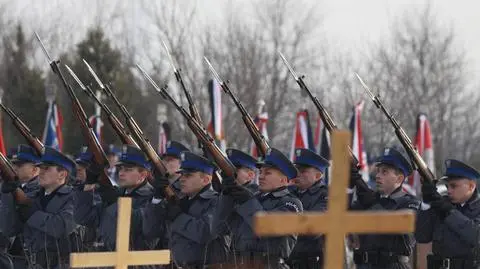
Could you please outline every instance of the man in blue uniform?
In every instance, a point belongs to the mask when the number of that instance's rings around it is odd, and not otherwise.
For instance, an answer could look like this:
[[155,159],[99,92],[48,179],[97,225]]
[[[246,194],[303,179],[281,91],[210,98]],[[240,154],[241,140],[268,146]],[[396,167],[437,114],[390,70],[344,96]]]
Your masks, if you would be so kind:
[[[17,208],[20,214],[20,219],[24,223],[23,228],[24,248],[29,268],[68,268],[68,257],[71,252],[69,238],[74,229],[74,220],[73,216],[74,204],[74,199],[71,187],[67,185],[69,176],[74,173],[75,165],[71,159],[56,150],[52,148],[46,147],[40,163],[39,182],[41,189],[31,204]],[[7,191],[3,186],[2,193]],[[9,189],[11,193],[16,190]]]
[[[317,211],[321,212],[326,210],[328,197],[328,188],[322,179],[326,169],[329,165],[329,161],[310,150],[300,148],[295,150],[295,164],[299,173],[298,177],[292,180],[295,184],[291,191],[301,200],[304,211]],[[323,236],[318,236],[299,236],[296,244],[289,258],[289,263],[291,268],[300,269],[318,269],[323,267]]]
[[254,215],[261,211],[274,211],[299,212],[303,211],[301,201],[287,190],[288,182],[298,176],[294,165],[279,150],[272,148],[267,153],[264,161],[256,164],[260,168],[259,185],[259,191],[256,195],[244,186],[234,185],[226,185],[220,200],[213,227],[217,235],[227,234],[232,237],[230,263],[237,268],[289,268],[285,261],[292,251],[297,240],[297,235],[289,235],[277,237],[264,237],[260,238],[255,235],[253,224]]
[[[218,197],[218,193],[214,191],[211,184],[212,176],[215,167],[211,162],[203,157],[187,151],[181,153],[181,168],[178,172],[181,174],[180,181],[181,192],[186,196],[176,201],[162,199],[154,202],[148,207],[145,213],[145,223],[149,222],[150,224],[144,226],[144,233],[148,236],[161,236],[165,231],[159,228],[168,228],[168,237],[169,247],[172,252],[172,259],[175,265],[184,268],[202,268],[207,264],[217,264],[222,262],[226,259],[226,255],[227,248],[225,238],[220,236],[212,239],[212,218],[217,205]],[[152,225],[152,223],[158,223],[158,225]],[[149,229],[155,227],[157,229]]]
[[231,148],[226,151],[229,159],[236,168],[237,172],[236,183],[247,188],[254,193],[258,191],[258,186],[255,182],[256,175],[258,170],[256,166],[257,160],[251,156],[241,151],[236,149]]
[[[358,200],[352,205],[352,209],[357,210],[400,210],[405,209],[418,210],[420,206],[420,202],[414,197],[402,191],[402,185],[405,180],[412,172],[412,168],[409,161],[399,152],[393,148],[386,148],[379,159],[376,167],[377,171],[376,176],[376,192],[370,189],[363,180],[356,167],[352,167],[351,184],[356,186]],[[410,258],[415,243],[413,234],[374,234],[370,235],[359,235],[360,247],[354,251],[354,261],[359,269],[372,269],[377,268],[381,269],[398,268],[410,268]]]
[[142,151],[134,146],[124,145],[120,159],[116,166],[118,170],[118,182],[119,188],[112,186],[101,186],[97,189],[102,201],[100,204],[96,204],[90,195],[86,200],[83,195],[76,213],[84,217],[83,219],[87,225],[95,222],[98,226],[98,236],[96,245],[99,250],[108,251],[115,250],[116,236],[117,212],[118,208],[117,200],[119,196],[132,198],[132,212],[130,238],[130,247],[135,250],[151,249],[155,241],[142,235],[142,216],[145,205],[153,198],[153,188],[148,182],[147,178],[150,174],[151,166],[148,160]]
[[422,209],[419,213],[417,220],[416,233],[416,238],[419,243],[432,243],[432,250],[433,254],[428,256],[428,269],[446,268],[453,269],[480,268],[480,202],[477,183],[480,178],[480,174],[478,171],[466,164],[457,160],[450,159],[445,162],[446,169],[444,178],[447,183],[448,197],[442,197],[437,191],[435,183],[429,182],[423,182],[422,189],[423,198],[424,202],[430,205],[423,204]]

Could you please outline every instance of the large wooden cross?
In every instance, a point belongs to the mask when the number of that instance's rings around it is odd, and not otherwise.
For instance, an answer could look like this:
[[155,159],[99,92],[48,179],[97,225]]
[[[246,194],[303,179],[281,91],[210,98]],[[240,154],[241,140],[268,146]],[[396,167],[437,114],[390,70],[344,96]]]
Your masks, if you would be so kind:
[[300,214],[282,213],[258,213],[255,220],[255,230],[258,236],[279,236],[289,234],[316,235],[325,233],[326,241],[325,262],[324,267],[329,269],[344,268],[345,250],[344,239],[347,234],[400,233],[409,233],[414,231],[414,212],[407,210],[398,211],[370,212],[366,211],[360,212],[347,211],[347,205],[348,201],[346,191],[348,186],[350,167],[350,161],[348,149],[351,134],[347,131],[335,131],[332,135],[332,157],[333,163],[332,182],[329,188],[328,210],[324,213],[304,213]]
[[128,266],[141,265],[153,265],[168,264],[170,261],[170,250],[146,251],[129,251],[130,226],[131,218],[131,207],[132,203],[131,198],[119,198],[118,203],[117,233],[116,244],[116,252],[102,252],[80,253],[72,253],[70,256],[70,264],[71,268],[88,267],[86,268],[97,267],[108,267],[113,266],[117,269],[127,269]]

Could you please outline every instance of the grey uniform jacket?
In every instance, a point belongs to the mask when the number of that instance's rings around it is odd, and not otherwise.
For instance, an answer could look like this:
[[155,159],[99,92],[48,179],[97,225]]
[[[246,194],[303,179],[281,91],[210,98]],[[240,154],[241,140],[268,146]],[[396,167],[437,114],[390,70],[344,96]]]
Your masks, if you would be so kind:
[[[170,250],[172,251],[172,259],[174,263],[180,266],[184,265],[221,263],[226,259],[227,253],[227,247],[226,238],[222,236],[212,238],[212,218],[218,202],[218,193],[209,185],[194,197],[188,200],[189,204],[188,211],[182,213],[172,221],[165,221],[167,201],[163,200],[159,203],[155,204],[150,204],[145,212],[144,219],[144,233],[148,236],[157,237],[167,236]],[[185,202],[187,198],[183,198],[181,202]]]
[[433,209],[426,209],[419,212],[418,216],[415,236],[419,243],[427,243],[432,242],[432,252],[436,255],[447,258],[454,258],[473,259],[480,261],[479,251],[480,245],[480,197],[476,194],[463,206],[457,205],[456,209],[452,210],[448,216],[442,221]]
[[[365,251],[377,251],[383,253],[390,253],[401,256],[411,256],[415,243],[414,234],[372,234],[370,235],[360,235],[360,250]],[[381,210],[395,210],[410,209],[415,211],[419,210],[421,202],[417,198],[402,191],[402,187],[398,187],[389,197],[382,197],[377,193],[375,202],[371,205],[366,206],[359,201],[355,202],[352,206],[352,209],[363,210],[370,210],[374,211]],[[391,263],[389,268],[410,268],[409,263]],[[376,268],[378,267],[371,266],[367,268]]]
[[[304,211],[313,211],[322,212],[327,209],[328,195],[328,188],[322,181],[318,181],[310,187],[310,188],[303,192],[296,188],[292,188],[292,193],[299,198],[302,203]],[[323,236],[319,235],[320,236],[298,236],[298,239],[294,249],[293,250],[290,259],[301,259],[307,257],[316,257],[322,255],[323,241]]]
[[[118,206],[117,202],[107,206],[102,203],[98,203],[92,193],[88,192],[84,192],[76,197],[81,200],[78,203],[79,207],[77,208],[76,217],[84,222],[79,224],[88,225],[98,224],[98,241],[103,243],[106,250],[114,250],[116,242],[117,214]],[[124,189],[118,189],[120,196],[132,197],[132,210],[130,234],[130,247],[136,250],[151,249],[153,246],[153,240],[144,236],[142,232],[143,213],[144,208],[153,196],[153,188],[146,180],[144,183],[127,195]]]
[[35,253],[42,251],[53,253],[59,253],[63,256],[70,252],[70,247],[69,236],[73,231],[75,227],[73,214],[74,210],[74,199],[71,186],[63,185],[51,194],[53,196],[45,207],[41,206],[41,201],[44,191],[40,191],[35,199],[31,209],[33,213],[28,219],[24,226],[24,245],[28,248],[30,252]]
[[260,238],[255,235],[253,225],[253,217],[257,212],[266,211],[275,211],[298,212],[304,211],[302,205],[299,199],[293,196],[285,186],[269,193],[259,193],[253,198],[242,204],[237,204],[231,196],[222,194],[219,203],[219,207],[216,213],[214,224],[214,229],[217,234],[226,234],[231,235],[232,239],[231,248],[232,252],[246,252],[257,253],[258,255],[267,254],[273,257],[282,258],[286,259],[290,254],[297,240],[297,235],[290,235],[279,237],[267,237]]

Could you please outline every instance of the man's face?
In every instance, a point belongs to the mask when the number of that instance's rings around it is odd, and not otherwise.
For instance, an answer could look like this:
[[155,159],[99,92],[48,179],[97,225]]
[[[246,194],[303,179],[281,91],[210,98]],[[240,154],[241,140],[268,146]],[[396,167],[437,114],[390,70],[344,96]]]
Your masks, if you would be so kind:
[[109,154],[108,153],[107,158],[109,162],[111,167],[115,166],[115,164],[119,161],[119,157],[115,154]]
[[145,180],[148,174],[147,170],[141,167],[133,165],[119,165],[118,167],[117,165],[119,172],[118,183],[120,187],[128,189],[135,188]]
[[297,187],[301,190],[305,190],[309,188],[315,183],[320,180],[323,175],[322,172],[317,169],[313,167],[301,166],[297,166],[299,173],[297,178],[293,179],[293,181],[296,187]]
[[384,164],[380,164],[376,166],[376,184],[377,190],[380,194],[389,195],[396,189],[400,186],[405,178],[403,174],[397,172],[395,168],[389,165]]
[[39,168],[33,164],[28,162],[18,162],[20,163],[15,163],[13,164],[13,168],[16,173],[18,177],[20,182],[25,183],[23,182],[27,182],[34,177],[38,175],[39,171]]
[[277,169],[272,167],[265,166],[260,168],[259,183],[259,187],[260,191],[265,192],[269,192],[286,185],[288,184],[288,179],[282,172]]
[[181,192],[191,197],[192,196],[196,194],[201,190],[207,185],[210,183],[211,177],[208,175],[202,172],[187,172],[182,174],[179,180],[180,180],[181,188]]
[[447,183],[447,187],[448,195],[449,198],[452,203],[459,204],[467,202],[473,194],[475,190],[476,186],[476,182],[475,181],[464,178],[456,178],[454,179],[449,179]]
[[87,177],[86,169],[87,167],[83,164],[77,164],[76,167],[76,179],[81,182],[85,182]]
[[39,167],[40,171],[39,172],[39,185],[43,187],[48,190],[48,189],[52,189],[65,183],[68,173],[66,170],[60,167],[53,165],[45,164],[41,164]]
[[246,183],[250,182],[255,179],[255,171],[251,169],[244,167],[237,167],[237,175],[236,180],[237,184],[242,185],[246,184]]
[[177,172],[180,169],[181,163],[180,159],[176,158],[172,156],[165,156],[163,159],[165,165],[169,174],[172,175],[177,175],[176,171]]

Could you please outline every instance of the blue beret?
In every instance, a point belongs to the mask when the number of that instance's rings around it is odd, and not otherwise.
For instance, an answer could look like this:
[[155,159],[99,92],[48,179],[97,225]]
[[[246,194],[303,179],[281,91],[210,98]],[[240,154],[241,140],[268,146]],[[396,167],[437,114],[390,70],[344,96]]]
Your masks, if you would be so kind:
[[377,159],[377,162],[381,164],[386,164],[391,165],[401,170],[403,173],[405,177],[411,174],[413,170],[413,169],[409,161],[397,150],[393,148],[385,148],[382,156]]
[[233,165],[252,169],[256,169],[257,160],[253,157],[248,154],[236,149],[230,148],[226,150],[228,158],[232,163]]
[[325,159],[311,150],[302,148],[299,148],[295,149],[295,159],[294,163],[297,165],[314,167],[315,168],[319,170],[323,173],[325,173],[325,169],[330,165],[328,160]]
[[185,151],[180,153],[181,164],[180,169],[178,173],[201,172],[208,174],[213,174],[215,167],[213,163],[209,160],[201,156],[196,154],[189,151]]
[[27,163],[39,164],[40,162],[41,157],[37,155],[35,149],[27,145],[20,144],[12,155],[11,158],[11,162],[14,163]]
[[145,155],[142,150],[134,146],[128,145],[123,145],[122,152],[119,161],[116,165],[116,166],[123,165],[133,165],[142,167],[147,169],[151,169],[151,165],[149,161]]
[[8,159],[12,159],[13,155],[15,155],[17,151],[17,150],[16,146],[15,148],[10,148],[7,153],[7,157]]
[[62,153],[51,147],[45,146],[45,150],[43,155],[41,159],[41,163],[50,164],[51,164],[62,167],[68,171],[70,175],[74,173],[75,171],[75,166],[76,166],[74,161]]
[[184,151],[190,151],[188,148],[179,142],[175,141],[168,141],[166,147],[166,151],[162,156],[162,157],[171,156],[175,158],[180,159],[180,153]]
[[478,181],[480,179],[480,175],[478,171],[470,166],[460,161],[452,159],[450,159],[445,161],[446,170],[445,173],[445,180],[449,181],[447,180],[454,178],[466,178],[472,180]]
[[279,170],[290,180],[297,177],[297,170],[292,162],[282,153],[278,150],[274,148],[270,148],[267,152],[265,157],[263,161],[261,162],[257,162],[257,167],[262,167],[266,166],[273,167]]
[[89,151],[87,146],[83,146],[85,147],[82,147],[80,152],[77,156],[75,160],[75,162],[79,164],[83,164],[88,165],[92,163],[93,159],[93,153],[92,153]]

